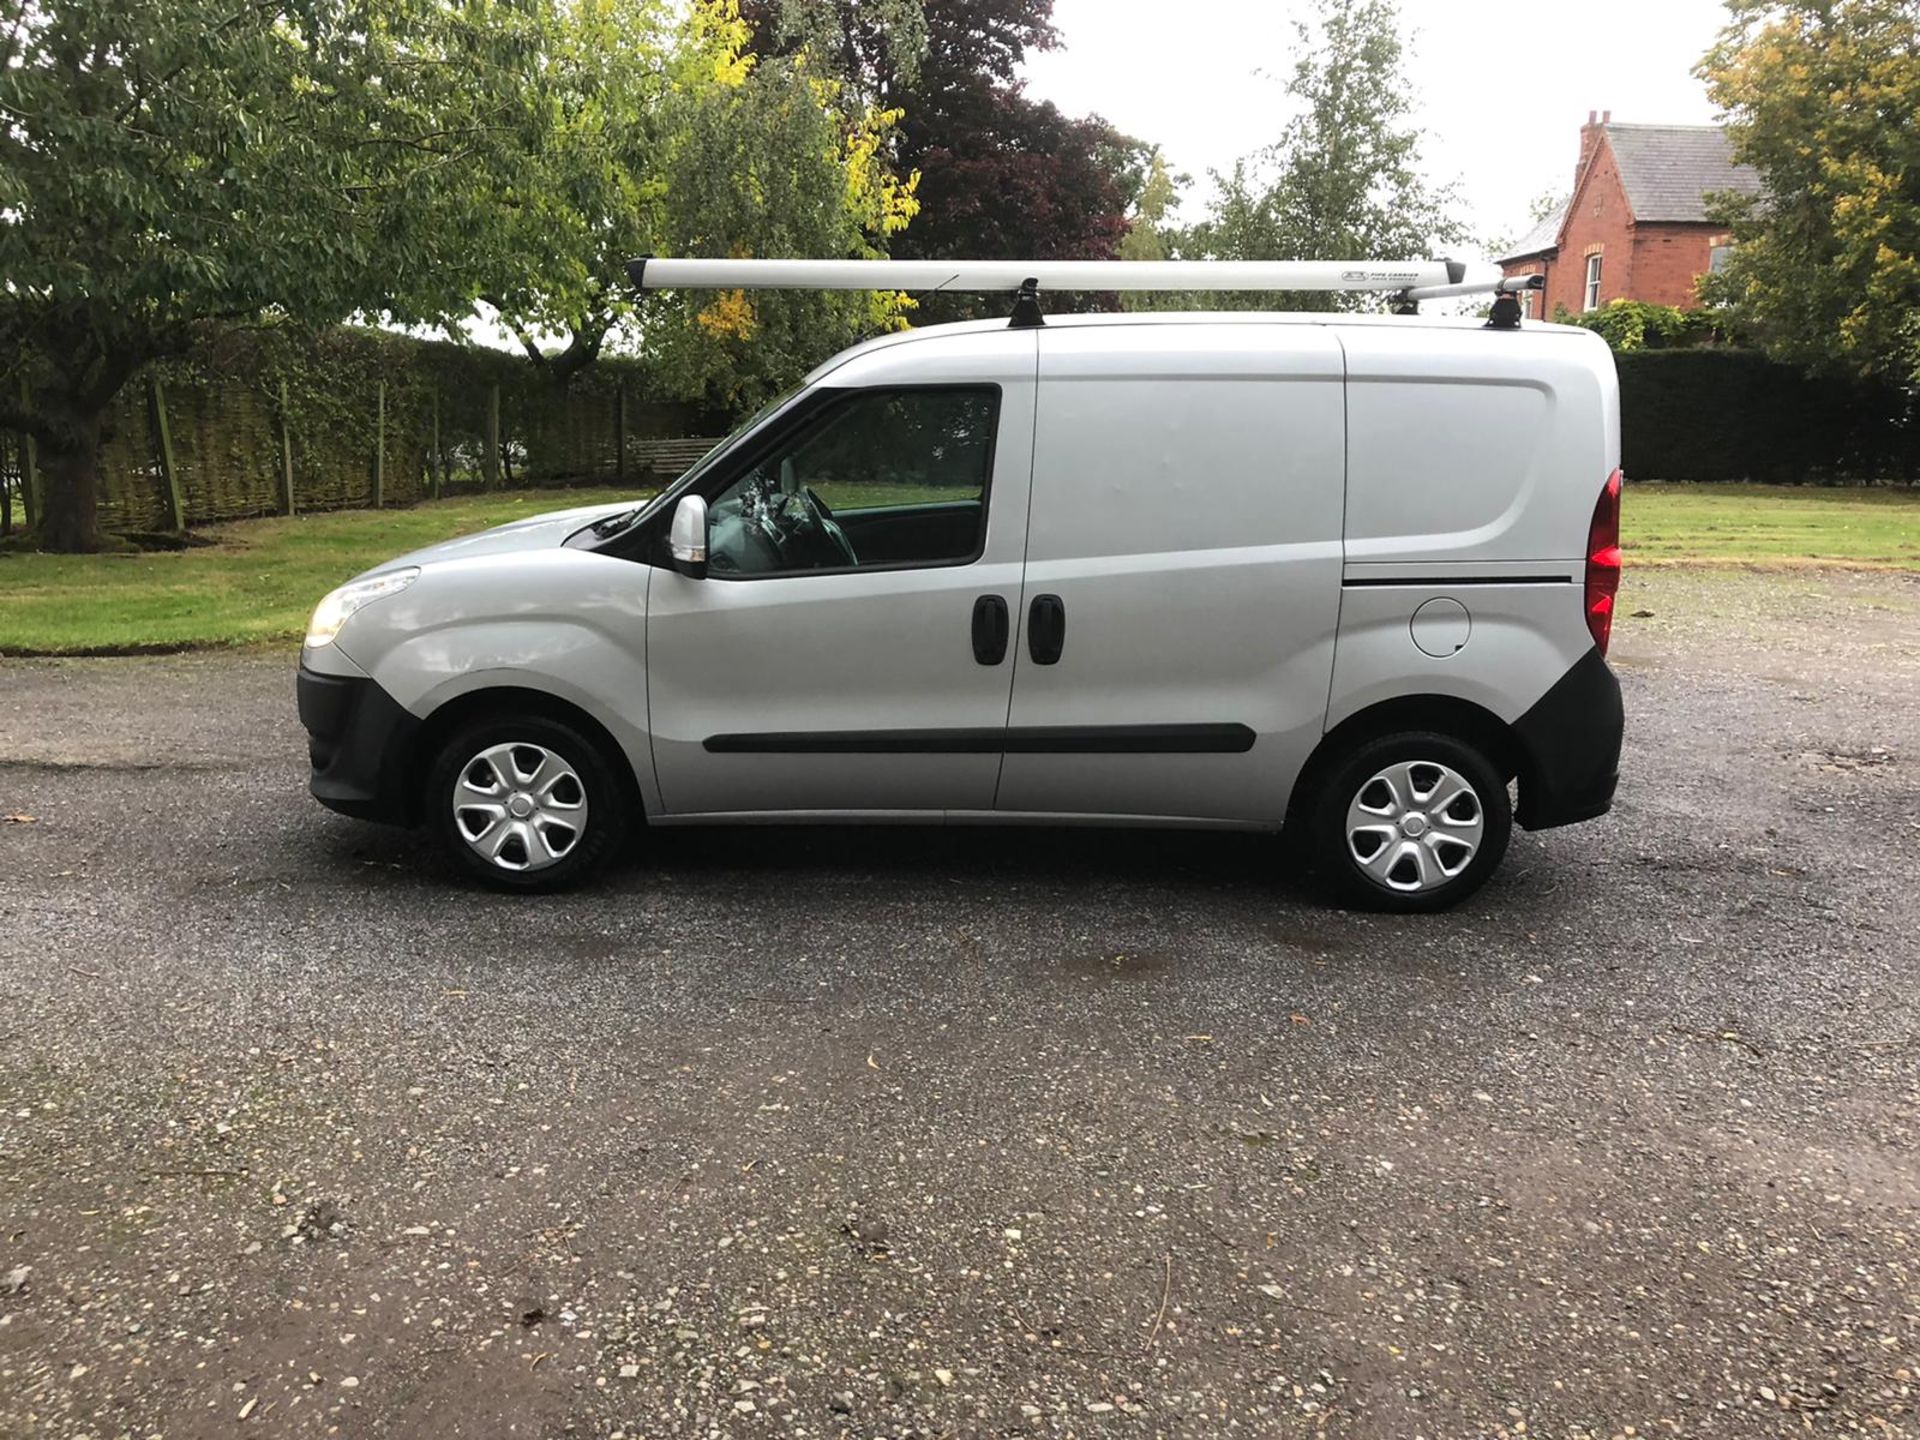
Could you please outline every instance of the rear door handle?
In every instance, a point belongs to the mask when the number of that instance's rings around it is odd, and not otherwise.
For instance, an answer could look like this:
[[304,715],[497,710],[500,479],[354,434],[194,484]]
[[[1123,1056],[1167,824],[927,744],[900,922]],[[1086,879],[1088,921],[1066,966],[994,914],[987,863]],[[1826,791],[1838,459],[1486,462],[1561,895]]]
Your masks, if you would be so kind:
[[989,666],[999,665],[1006,656],[1009,639],[1009,612],[1006,600],[998,595],[981,595],[976,601],[973,609],[971,631],[974,656],[979,664]]
[[1063,652],[1066,626],[1064,603],[1058,595],[1044,594],[1036,597],[1030,606],[1028,632],[1030,656],[1037,665],[1051,665],[1058,662]]

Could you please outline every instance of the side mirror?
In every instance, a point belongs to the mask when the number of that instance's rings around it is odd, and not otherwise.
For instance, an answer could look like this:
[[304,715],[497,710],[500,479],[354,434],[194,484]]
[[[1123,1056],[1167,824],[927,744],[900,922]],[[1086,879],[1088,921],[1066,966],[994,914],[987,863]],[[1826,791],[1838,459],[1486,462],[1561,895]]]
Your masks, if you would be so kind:
[[708,505],[702,496],[690,494],[681,498],[675,509],[670,528],[669,545],[671,557],[676,571],[691,579],[705,579],[708,569]]

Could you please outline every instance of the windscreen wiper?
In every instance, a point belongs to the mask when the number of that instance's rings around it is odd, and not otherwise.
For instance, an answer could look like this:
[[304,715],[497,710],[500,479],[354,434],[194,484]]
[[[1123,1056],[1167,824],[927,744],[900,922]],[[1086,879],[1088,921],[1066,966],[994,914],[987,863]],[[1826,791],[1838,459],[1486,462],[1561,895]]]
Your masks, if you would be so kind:
[[595,536],[602,539],[609,538],[622,532],[633,524],[644,507],[637,506],[632,509],[602,519],[590,527]]

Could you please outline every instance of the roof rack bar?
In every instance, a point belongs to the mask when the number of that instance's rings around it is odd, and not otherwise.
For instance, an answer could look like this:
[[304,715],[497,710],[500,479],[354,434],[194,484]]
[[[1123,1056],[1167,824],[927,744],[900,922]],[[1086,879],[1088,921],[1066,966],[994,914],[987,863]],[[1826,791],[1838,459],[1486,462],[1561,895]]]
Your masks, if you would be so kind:
[[1464,263],[1445,260],[1373,261],[1042,261],[719,259],[666,259],[649,257],[628,262],[629,277],[638,289],[755,289],[776,288],[929,291],[1018,294],[1028,284],[1041,291],[1287,291],[1412,292],[1417,298],[1435,293],[1488,293],[1496,282],[1463,288]]
[[1533,274],[1505,277],[1495,281],[1458,283],[1436,286],[1413,287],[1406,291],[1403,298],[1413,302],[1477,294],[1513,294],[1523,291],[1544,289],[1545,274]]

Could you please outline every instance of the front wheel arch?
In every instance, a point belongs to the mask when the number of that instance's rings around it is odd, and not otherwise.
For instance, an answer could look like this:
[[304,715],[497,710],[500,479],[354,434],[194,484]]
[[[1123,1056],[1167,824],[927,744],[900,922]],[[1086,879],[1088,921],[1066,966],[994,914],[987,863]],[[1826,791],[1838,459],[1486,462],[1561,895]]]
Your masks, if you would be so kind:
[[411,759],[418,780],[410,797],[410,821],[418,825],[426,816],[427,771],[449,739],[466,726],[483,720],[528,715],[549,719],[568,726],[593,743],[601,759],[622,786],[629,813],[638,825],[646,822],[644,798],[629,758],[607,728],[582,707],[555,695],[527,687],[504,685],[471,690],[446,702],[425,719],[413,741]]

